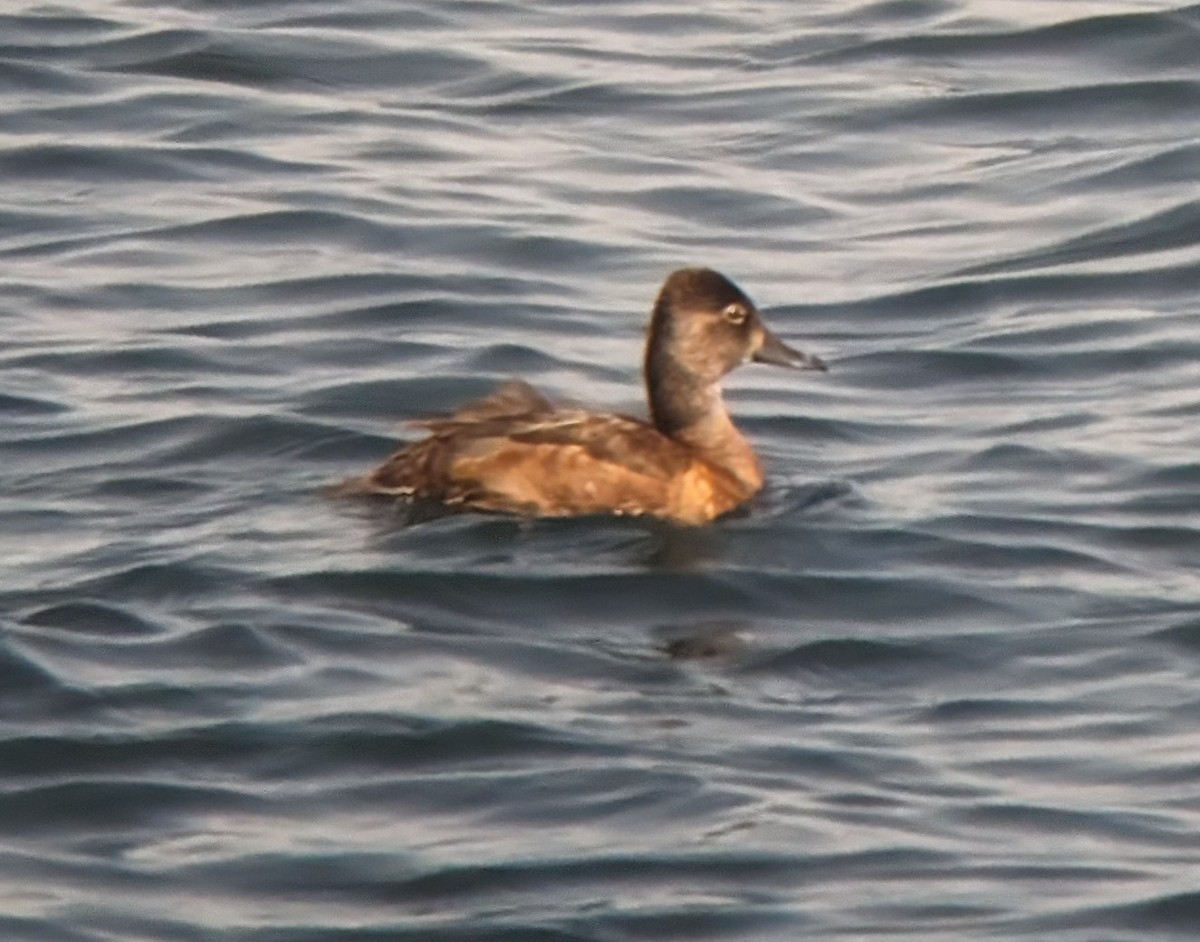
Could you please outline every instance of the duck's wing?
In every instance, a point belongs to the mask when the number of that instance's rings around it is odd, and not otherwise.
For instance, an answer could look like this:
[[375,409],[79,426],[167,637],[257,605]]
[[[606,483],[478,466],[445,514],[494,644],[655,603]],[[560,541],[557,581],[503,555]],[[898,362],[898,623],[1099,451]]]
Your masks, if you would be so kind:
[[578,448],[594,462],[638,475],[653,478],[671,478],[684,472],[693,460],[687,449],[643,421],[619,414],[600,414],[574,410],[557,412],[539,419],[524,422],[509,430],[506,437],[513,442],[531,446],[556,446],[562,448]]
[[553,413],[556,407],[547,397],[526,381],[514,380],[503,383],[485,397],[466,403],[449,416],[415,421],[409,424],[433,431],[494,420],[519,418],[533,420]]
[[726,472],[709,464],[649,424],[626,416],[560,411],[537,421],[510,423],[501,435],[460,442],[448,466],[448,499],[482,509],[548,516],[574,515],[590,513],[647,514],[693,523],[703,523],[744,501],[752,492]]
[[555,516],[593,513],[650,514],[700,524],[739,504],[752,493],[731,476],[696,457],[685,446],[661,434],[653,426],[627,416],[571,411],[551,411],[535,415],[496,415],[476,421],[445,420],[431,426],[429,437],[403,447],[367,476],[344,483],[332,492],[347,495],[378,494],[439,501],[447,505],[539,516]]
[[526,381],[512,380],[502,384],[486,396],[466,403],[448,416],[409,421],[410,426],[426,430],[430,437],[405,444],[372,472],[333,483],[323,489],[328,496],[360,496],[366,494],[414,495],[438,498],[447,490],[452,458],[459,443],[496,435],[512,422],[536,422],[553,413],[555,408],[551,400]]

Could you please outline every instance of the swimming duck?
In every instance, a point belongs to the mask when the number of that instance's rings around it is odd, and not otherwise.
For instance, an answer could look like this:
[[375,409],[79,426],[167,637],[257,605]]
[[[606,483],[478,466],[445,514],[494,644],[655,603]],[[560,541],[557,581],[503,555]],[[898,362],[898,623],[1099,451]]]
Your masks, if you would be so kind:
[[722,399],[720,383],[725,374],[750,361],[808,370],[826,370],[822,359],[787,346],[766,328],[755,305],[731,280],[709,268],[684,268],[669,275],[658,294],[649,323],[643,370],[652,421],[557,406],[526,382],[509,382],[485,398],[464,405],[450,416],[413,423],[429,432],[426,438],[404,445],[375,470],[334,487],[335,494],[395,496],[481,510],[537,516],[598,514],[651,515],[687,524],[703,524],[741,505],[761,489],[765,478],[753,449],[732,422]]

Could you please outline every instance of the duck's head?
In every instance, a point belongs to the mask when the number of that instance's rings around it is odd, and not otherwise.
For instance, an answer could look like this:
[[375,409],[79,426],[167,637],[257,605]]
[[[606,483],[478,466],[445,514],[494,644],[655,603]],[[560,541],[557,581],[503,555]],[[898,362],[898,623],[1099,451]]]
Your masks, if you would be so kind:
[[685,268],[673,272],[663,284],[654,307],[648,335],[645,366],[648,385],[653,386],[658,378],[683,372],[702,385],[715,385],[726,374],[741,364],[752,361],[800,369],[825,371],[827,367],[819,357],[797,350],[784,343],[767,328],[753,302],[730,280],[716,271],[705,268]]

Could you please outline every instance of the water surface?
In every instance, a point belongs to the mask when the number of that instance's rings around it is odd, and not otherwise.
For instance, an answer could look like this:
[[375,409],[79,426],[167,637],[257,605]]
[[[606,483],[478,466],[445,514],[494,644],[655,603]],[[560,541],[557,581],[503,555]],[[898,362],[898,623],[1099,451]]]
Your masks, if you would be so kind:
[[[1200,7],[1160,2],[671,3],[126,3],[19,7],[0,17],[0,559],[0,936],[20,942],[448,940],[1098,940],[1193,939],[1200,920],[1200,509],[1200,199]],[[555,396],[638,411],[641,332],[659,281],[681,263],[717,266],[756,298],[779,334],[832,362],[827,376],[747,368],[730,381],[726,397],[769,468],[770,486],[748,511],[700,531],[630,520],[518,521],[467,514],[407,526],[403,512],[323,501],[317,487],[382,459],[409,419],[443,411],[516,375]]]

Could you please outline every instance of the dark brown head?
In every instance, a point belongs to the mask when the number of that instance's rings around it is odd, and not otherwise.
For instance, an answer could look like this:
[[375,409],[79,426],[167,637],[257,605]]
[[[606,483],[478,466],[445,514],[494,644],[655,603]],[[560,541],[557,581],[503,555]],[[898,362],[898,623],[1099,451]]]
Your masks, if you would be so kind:
[[671,436],[694,421],[710,405],[713,391],[723,376],[743,363],[754,361],[801,369],[826,370],[823,360],[789,347],[767,329],[755,305],[736,285],[718,272],[703,267],[676,270],[665,281],[655,303],[649,329],[644,366],[652,415],[657,428]]
[[823,370],[827,368],[820,359],[787,346],[766,328],[755,305],[736,285],[718,272],[703,267],[676,270],[667,278],[658,295],[650,324],[645,363],[647,384],[653,385],[657,379],[671,373],[683,372],[703,385],[712,385],[736,367],[751,360],[794,368]]

